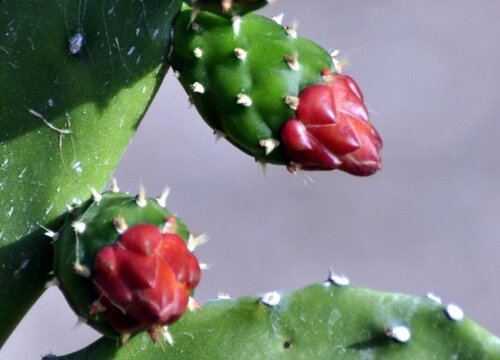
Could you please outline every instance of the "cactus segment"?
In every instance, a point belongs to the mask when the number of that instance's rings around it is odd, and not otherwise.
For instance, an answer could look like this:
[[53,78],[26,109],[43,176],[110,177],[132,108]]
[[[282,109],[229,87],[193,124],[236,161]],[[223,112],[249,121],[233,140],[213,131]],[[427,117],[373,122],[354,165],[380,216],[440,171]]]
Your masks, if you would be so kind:
[[297,36],[295,26],[285,27],[270,19],[250,13],[238,19],[229,19],[201,11],[193,22],[190,12],[186,11],[180,14],[175,27],[171,64],[190,99],[209,126],[243,151],[255,157],[259,162],[286,165],[292,172],[298,169],[311,170],[326,170],[339,169],[355,175],[370,175],[380,168],[381,139],[368,120],[368,114],[359,88],[352,78],[340,74],[340,64],[338,60],[318,45],[309,40]]
[[181,0],[70,1],[66,0],[3,0],[0,15],[0,27],[2,31],[0,50],[0,252],[0,296],[2,303],[0,310],[0,347],[26,312],[42,293],[52,267],[52,245],[40,226],[56,229],[60,226],[65,205],[87,197],[89,184],[101,190],[109,179],[159,86],[168,68],[167,58],[173,21],[181,7]]
[[232,16],[241,15],[251,12],[263,7],[269,3],[275,2],[272,0],[188,0],[187,3],[191,6],[193,11],[195,14],[201,10],[205,10],[221,15],[232,17]]
[[[176,22],[171,59],[171,64],[192,102],[210,127],[219,132],[225,134],[225,138],[245,152],[265,162],[280,164],[286,164],[288,159],[279,145],[270,153],[267,147],[261,145],[261,141],[272,139],[279,141],[281,127],[285,120],[294,117],[294,112],[285,102],[286,96],[298,96],[299,89],[308,85],[322,82],[321,70],[334,68],[329,54],[319,46],[305,39],[291,37],[282,26],[271,20],[261,16],[250,14],[243,16],[235,27],[232,20],[206,12],[200,12],[192,24],[190,11],[185,11],[180,14]],[[299,71],[292,70],[286,60],[295,54],[303,63]],[[204,52],[202,57],[196,57],[193,51],[198,48]],[[195,91],[201,87],[204,91]]]
[[99,195],[69,214],[55,244],[54,273],[62,291],[75,312],[80,316],[88,320],[88,324],[107,336],[120,337],[125,340],[132,334],[146,330],[156,342],[163,333],[163,327],[179,319],[188,307],[191,290],[197,286],[200,279],[200,265],[188,248],[190,233],[181,221],[162,207],[157,199],[149,199],[141,195],[135,198],[116,191]]
[[449,318],[446,311],[447,307],[428,298],[378,292],[349,285],[343,280],[341,287],[330,280],[324,283],[312,285],[294,292],[272,292],[259,296],[244,297],[236,300],[220,299],[207,302],[195,313],[188,314],[170,328],[176,341],[174,346],[165,350],[146,343],[141,335],[132,339],[126,348],[117,348],[116,344],[106,339],[99,340],[85,349],[57,359],[74,360],[96,358],[101,354],[109,353],[115,349],[114,359],[126,360],[138,357],[145,360],[164,358],[173,359],[237,359],[246,360],[257,359],[400,360],[432,359],[479,360],[500,360],[500,340],[466,317],[456,321]]

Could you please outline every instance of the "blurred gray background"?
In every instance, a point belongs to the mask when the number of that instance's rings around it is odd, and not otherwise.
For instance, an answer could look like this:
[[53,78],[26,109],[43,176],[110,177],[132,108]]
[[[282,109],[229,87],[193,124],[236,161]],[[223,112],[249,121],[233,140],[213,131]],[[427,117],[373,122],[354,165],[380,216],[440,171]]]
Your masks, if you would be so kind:
[[[212,240],[197,252],[200,259],[213,266],[204,276],[196,297],[202,300],[213,297],[221,290],[235,296],[278,289],[292,289],[325,279],[330,267],[349,276],[352,282],[369,288],[420,295],[433,290],[446,301],[460,304],[467,314],[500,336],[500,186],[500,117],[500,0],[313,0],[281,0],[263,12],[269,16],[285,12],[285,22],[299,21],[299,33],[315,40],[329,49],[342,49],[341,55],[350,62],[346,72],[355,77],[363,90],[372,114],[372,120],[384,139],[383,170],[371,178],[356,178],[340,172],[310,173],[313,183],[303,175],[291,176],[282,167],[268,167],[265,177],[253,160],[223,141],[215,145],[211,131],[188,105],[187,97],[172,76],[168,76],[116,173],[122,188],[136,192],[141,181],[154,196],[167,184],[173,188],[168,207],[180,215],[195,233],[207,232]],[[76,320],[57,290],[51,288],[30,312],[0,354],[0,359],[35,359],[50,352],[59,354],[75,350],[98,336],[86,326],[75,326]]]

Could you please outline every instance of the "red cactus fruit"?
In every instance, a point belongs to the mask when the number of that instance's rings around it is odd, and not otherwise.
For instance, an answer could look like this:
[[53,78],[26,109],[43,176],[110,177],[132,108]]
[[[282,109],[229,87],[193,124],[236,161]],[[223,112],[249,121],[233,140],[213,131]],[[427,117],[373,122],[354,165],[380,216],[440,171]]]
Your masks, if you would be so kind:
[[295,118],[287,121],[282,128],[281,135],[285,150],[291,161],[289,168],[292,172],[297,168],[308,170],[326,170],[339,169],[354,175],[363,176],[371,175],[381,168],[381,162],[380,151],[382,147],[382,141],[379,135],[368,119],[368,114],[361,91],[355,81],[347,75],[323,71],[326,84],[307,86],[300,94]]
[[126,230],[115,244],[103,248],[97,253],[94,264],[95,270],[93,281],[100,300],[93,305],[93,311],[105,311],[107,320],[116,331],[123,335],[130,334],[141,331],[148,331],[153,340],[157,340],[160,329],[180,318],[187,308],[191,289],[197,286],[200,279],[200,267],[196,258],[188,249],[185,242],[177,235],[172,233],[163,233],[155,226],[151,224],[138,224]]

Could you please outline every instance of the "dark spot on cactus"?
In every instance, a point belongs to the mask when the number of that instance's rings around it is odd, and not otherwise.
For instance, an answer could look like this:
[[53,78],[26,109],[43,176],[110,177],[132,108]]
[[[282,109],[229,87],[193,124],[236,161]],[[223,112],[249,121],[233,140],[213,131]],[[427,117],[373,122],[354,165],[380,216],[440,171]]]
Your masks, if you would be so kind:
[[291,340],[285,340],[283,344],[283,348],[286,350],[290,349],[292,345],[292,344]]

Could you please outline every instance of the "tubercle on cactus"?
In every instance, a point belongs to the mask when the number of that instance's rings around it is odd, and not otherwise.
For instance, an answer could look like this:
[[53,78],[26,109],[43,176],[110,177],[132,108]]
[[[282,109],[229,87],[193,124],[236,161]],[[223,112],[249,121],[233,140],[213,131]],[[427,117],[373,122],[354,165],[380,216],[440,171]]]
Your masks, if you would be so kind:
[[178,217],[165,210],[166,200],[170,191],[167,187],[157,199],[147,198],[143,186],[135,198],[120,192],[117,184],[114,180],[110,191],[102,194],[91,188],[91,199],[68,213],[66,224],[59,232],[47,231],[47,235],[53,237],[55,250],[54,269],[55,280],[51,285],[58,285],[78,316],[87,320],[89,325],[108,336],[121,338],[126,343],[132,334],[146,330],[153,341],[157,342],[162,338],[170,342],[174,341],[168,332],[167,326],[178,320],[187,309],[194,310],[199,306],[191,296],[192,291],[199,283],[201,270],[206,267],[191,253],[208,239],[204,236],[194,237]]
[[375,173],[381,166],[380,152],[382,145],[381,138],[369,120],[363,97],[356,82],[348,76],[340,73],[343,63],[338,57],[338,50],[330,53],[308,40],[298,37],[296,24],[288,27],[281,24],[282,18],[278,17],[274,21],[250,14],[230,20],[200,11],[194,21],[185,11],[177,20],[171,62],[178,78],[188,93],[191,101],[219,138],[223,137],[245,152],[255,157],[259,163],[273,163],[285,165],[293,173],[299,170],[328,170],[339,169],[354,175],[365,176]]

